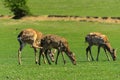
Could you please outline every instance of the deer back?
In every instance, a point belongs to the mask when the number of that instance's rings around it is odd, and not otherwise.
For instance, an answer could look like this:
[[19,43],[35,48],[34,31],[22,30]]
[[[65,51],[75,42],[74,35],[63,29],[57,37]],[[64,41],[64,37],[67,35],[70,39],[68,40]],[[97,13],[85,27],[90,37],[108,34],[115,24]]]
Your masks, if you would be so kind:
[[42,40],[42,44],[45,44],[42,46],[54,48],[58,49],[58,48],[62,49],[63,48],[68,47],[68,43],[66,39],[62,37],[56,35],[50,34],[46,35],[42,38],[41,42]]
[[35,40],[36,44],[40,42],[40,40],[42,37],[42,33],[37,31],[33,29],[26,29],[22,31],[21,31],[19,35],[18,34],[18,38],[20,38],[22,42],[30,44],[32,44]]
[[94,33],[89,33],[85,38],[86,42],[87,42],[92,45],[98,45],[108,43],[109,41],[107,37],[107,36],[97,32],[92,32]]

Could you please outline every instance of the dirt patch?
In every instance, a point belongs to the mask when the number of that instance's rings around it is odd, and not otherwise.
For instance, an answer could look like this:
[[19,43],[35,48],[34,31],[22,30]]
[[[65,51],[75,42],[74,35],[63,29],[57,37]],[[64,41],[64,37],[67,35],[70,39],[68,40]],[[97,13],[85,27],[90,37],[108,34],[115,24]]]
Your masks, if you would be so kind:
[[[107,23],[119,23],[120,25],[120,17],[92,17],[88,16],[84,17],[76,16],[68,16],[54,15],[45,15],[43,16],[29,16],[21,18],[21,20],[25,20],[26,22],[26,20],[37,21],[75,21],[88,22],[94,22]],[[0,19],[7,19],[12,18],[12,16],[0,16]]]

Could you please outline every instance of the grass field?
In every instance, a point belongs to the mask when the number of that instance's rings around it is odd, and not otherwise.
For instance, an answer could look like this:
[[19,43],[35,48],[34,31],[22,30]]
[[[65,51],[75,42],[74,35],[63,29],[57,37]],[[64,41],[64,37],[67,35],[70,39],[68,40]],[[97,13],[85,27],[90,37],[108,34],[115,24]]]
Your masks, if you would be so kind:
[[[118,16],[116,17],[120,16],[120,9],[119,4],[120,6],[120,1],[118,0],[91,0],[93,1],[89,0],[68,0],[70,1],[66,0],[54,0],[56,1],[52,0],[28,0],[28,3],[27,3],[31,11],[34,15],[66,15],[81,16],[111,16],[115,17]],[[11,14],[13,13],[9,13],[11,12],[6,8],[3,6],[2,1],[4,0],[1,0],[0,3],[0,14],[12,15]]]
[[[46,80],[82,80],[111,80],[116,79],[114,80],[119,80],[120,77],[119,72],[120,74],[119,66],[120,68],[119,60],[120,62],[119,53],[119,48],[120,41],[119,43],[120,38],[118,36],[120,33],[120,29],[119,24],[108,24],[92,22],[85,22],[59,21],[31,21],[13,20],[7,19],[3,20],[3,18],[0,22],[1,27],[0,28],[1,39],[0,40],[0,52],[1,50],[0,59],[0,79],[3,80],[41,80],[39,79]],[[45,34],[51,33],[52,34],[56,34],[64,37],[68,40],[71,51],[75,52],[75,53],[77,60],[77,65],[73,65],[70,61],[67,56],[65,56],[67,63],[65,66],[63,63],[62,56],[59,56],[58,65],[55,65],[53,62],[52,65],[44,64],[43,63],[39,66],[34,63],[34,51],[28,46],[25,47],[22,53],[22,65],[18,65],[17,60],[17,52],[19,45],[16,38],[19,32],[25,28],[33,28],[38,30],[44,33]],[[84,38],[86,34],[93,31],[97,31],[101,32],[105,34],[109,37],[111,44],[114,48],[118,48],[117,55],[117,61],[107,61],[107,59],[102,49],[101,48],[101,53],[99,57],[99,62],[93,61],[95,62],[87,62],[86,59],[85,53],[85,49],[87,45],[88,44],[84,43]],[[92,53],[93,51],[94,58],[96,58],[97,48],[98,47],[93,47]],[[18,28],[18,30],[15,29]]]
[[[120,45],[120,24],[110,24],[104,23],[90,22],[68,21],[37,21],[23,20],[3,19],[2,20],[0,16],[0,38],[1,36],[0,43],[0,80],[119,80],[120,78],[120,69],[119,71],[120,63],[120,53],[119,55],[120,48],[119,43]],[[68,40],[71,50],[75,53],[77,61],[77,65],[72,65],[72,64],[67,56],[65,56],[66,61],[67,61],[66,65],[63,64],[62,56],[60,54],[57,66],[53,62],[52,65],[44,64],[43,63],[39,66],[34,63],[34,52],[30,46],[28,45],[23,49],[22,56],[22,65],[18,65],[17,55],[17,51],[19,47],[19,44],[17,40],[17,36],[19,32],[26,28],[33,28],[42,32],[45,34],[56,34],[64,37]],[[120,1],[118,0],[87,0],[45,0],[28,0],[28,5],[30,8],[31,12],[35,15],[55,15],[53,14],[61,15],[65,15],[84,16],[119,16],[120,11],[119,9]],[[113,48],[118,48],[117,53],[117,60],[115,61],[107,61],[107,59],[102,49],[99,57],[99,61],[88,62],[86,59],[85,50],[87,46],[87,45],[84,41],[84,37],[90,32],[100,32],[107,35]],[[2,0],[0,2],[0,14],[5,15],[11,15],[13,14],[8,12],[10,11],[2,5]],[[94,58],[96,58],[97,51],[97,47],[93,47],[92,50]]]

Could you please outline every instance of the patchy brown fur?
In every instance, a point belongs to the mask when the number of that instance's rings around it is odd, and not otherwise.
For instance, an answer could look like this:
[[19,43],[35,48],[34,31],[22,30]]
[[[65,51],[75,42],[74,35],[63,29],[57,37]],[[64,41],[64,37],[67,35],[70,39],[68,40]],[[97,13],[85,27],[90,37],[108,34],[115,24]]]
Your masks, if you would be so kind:
[[[29,29],[22,30],[19,34],[18,37],[17,37],[20,44],[20,47],[18,51],[18,63],[21,64],[21,52],[25,45],[26,44],[30,44],[33,49],[34,49],[35,55],[35,62],[37,65],[37,55],[36,57],[37,48],[40,49],[41,48],[40,43],[41,45],[41,39],[43,35],[42,33],[33,29],[29,28]],[[44,54],[42,52],[42,54],[44,61],[45,64],[46,62],[44,58]],[[52,55],[52,54],[53,53],[49,54]],[[52,56],[51,59],[53,58]],[[51,52],[51,51],[50,50],[50,52]]]
[[[63,60],[64,60],[64,64],[65,64],[64,55],[63,57],[63,52],[65,52],[68,57],[69,57],[73,64],[76,64],[76,60],[75,57],[71,51],[70,51],[67,40],[65,38],[57,36],[58,35],[47,34],[49,35],[46,35],[42,38],[41,43],[42,48],[43,47],[41,51],[45,52],[46,56],[47,59],[49,64],[51,64],[48,58],[47,57],[47,51],[48,49],[52,49],[53,48],[58,50],[57,59],[56,57],[56,62],[55,63],[57,64],[58,57],[60,52],[62,52]],[[41,53],[43,52],[41,52],[39,57],[39,61],[40,61]],[[40,65],[40,62],[39,63]]]
[[98,61],[98,59],[100,51],[100,47],[102,47],[104,50],[109,61],[109,58],[106,52],[106,50],[110,53],[114,61],[115,59],[116,61],[116,53],[115,49],[112,48],[108,39],[107,36],[97,32],[92,32],[94,33],[90,33],[85,37],[85,41],[90,45],[86,48],[86,55],[88,60],[89,60],[88,56],[88,52],[90,52],[90,53],[92,60],[94,60],[91,52],[91,47],[94,45],[98,46],[98,52],[96,60]]
[[36,48],[40,48],[40,44],[39,46],[42,36],[42,33],[32,29],[24,29],[26,30],[22,30],[18,36],[18,39],[22,41],[22,42],[26,44],[27,43],[31,45],[32,47]]

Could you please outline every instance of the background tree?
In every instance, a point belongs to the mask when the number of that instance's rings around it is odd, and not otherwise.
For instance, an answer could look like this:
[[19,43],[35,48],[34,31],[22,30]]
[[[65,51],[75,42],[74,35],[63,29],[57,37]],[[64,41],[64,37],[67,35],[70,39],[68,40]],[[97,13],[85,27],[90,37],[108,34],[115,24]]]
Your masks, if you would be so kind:
[[4,4],[6,8],[7,6],[11,11],[12,13],[13,11],[14,17],[12,18],[16,19],[20,19],[20,18],[31,14],[30,13],[28,6],[26,4],[27,1],[25,0],[4,0]]

